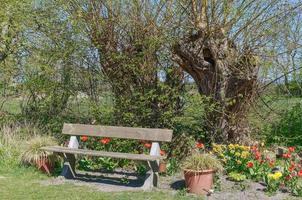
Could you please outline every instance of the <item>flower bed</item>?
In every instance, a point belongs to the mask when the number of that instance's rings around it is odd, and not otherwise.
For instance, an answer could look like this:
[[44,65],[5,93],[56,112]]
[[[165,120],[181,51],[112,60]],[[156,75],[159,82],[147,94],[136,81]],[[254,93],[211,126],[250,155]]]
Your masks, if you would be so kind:
[[295,147],[290,147],[279,157],[281,158],[276,158],[273,152],[270,152],[257,146],[252,146],[252,147],[235,144],[223,145],[213,144],[212,152],[221,160],[228,175],[232,177],[233,180],[245,178],[251,179],[257,181],[263,181],[266,185],[266,191],[269,193],[274,193],[280,189],[286,189],[293,194],[296,195],[302,196],[302,175],[301,160],[295,151]]

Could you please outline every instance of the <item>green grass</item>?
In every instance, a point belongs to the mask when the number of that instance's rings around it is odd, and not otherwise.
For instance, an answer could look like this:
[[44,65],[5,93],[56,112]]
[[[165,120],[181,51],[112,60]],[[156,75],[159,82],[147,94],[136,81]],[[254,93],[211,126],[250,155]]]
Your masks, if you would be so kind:
[[186,196],[174,195],[170,192],[155,191],[151,192],[105,192],[101,192],[91,187],[83,186],[76,186],[72,184],[52,185],[44,185],[39,182],[50,178],[36,170],[32,168],[18,167],[8,168],[0,166],[0,199],[7,200],[5,199],[20,200],[44,199],[51,200],[66,200],[70,199],[77,200],[77,199],[81,200],[85,199],[86,200],[100,200],[104,199],[123,200],[142,199],[146,200],[151,199],[157,200],[188,199],[195,199],[197,198]]
[[21,100],[17,98],[13,98],[5,99],[1,97],[0,98],[0,103],[2,103],[2,101],[5,101],[3,105],[3,111],[13,114],[19,114],[21,111],[20,102]]

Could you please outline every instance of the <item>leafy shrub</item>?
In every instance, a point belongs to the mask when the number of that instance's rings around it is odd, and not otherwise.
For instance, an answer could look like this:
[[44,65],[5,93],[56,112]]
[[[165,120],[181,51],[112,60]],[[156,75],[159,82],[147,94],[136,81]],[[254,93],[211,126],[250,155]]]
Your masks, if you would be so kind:
[[302,105],[299,103],[289,110],[284,112],[281,116],[281,119],[274,123],[270,126],[265,129],[266,142],[270,145],[271,144],[280,144],[286,146],[301,146],[302,132],[302,128],[301,124],[302,120]]

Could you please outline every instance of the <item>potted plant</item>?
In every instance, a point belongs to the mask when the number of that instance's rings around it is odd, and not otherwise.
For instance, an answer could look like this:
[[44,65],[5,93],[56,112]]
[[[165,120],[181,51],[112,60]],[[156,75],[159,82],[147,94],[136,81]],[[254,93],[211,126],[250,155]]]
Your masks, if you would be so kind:
[[222,170],[222,166],[218,159],[212,155],[205,153],[195,152],[185,160],[183,164],[185,183],[187,188],[190,193],[194,193],[199,195],[201,194],[205,194],[209,193],[213,185],[213,181],[215,173]]
[[38,169],[49,174],[52,170],[56,161],[58,160],[58,158],[55,154],[42,150],[41,147],[46,146],[52,146],[57,145],[57,144],[54,138],[46,136],[37,136],[27,142],[27,144],[26,148],[21,157],[21,160],[23,164],[36,166]]

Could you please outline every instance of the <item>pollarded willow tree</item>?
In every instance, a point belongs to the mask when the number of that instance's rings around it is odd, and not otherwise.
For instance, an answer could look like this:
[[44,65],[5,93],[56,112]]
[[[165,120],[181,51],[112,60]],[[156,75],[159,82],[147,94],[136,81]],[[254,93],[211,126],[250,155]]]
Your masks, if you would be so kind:
[[226,1],[210,0],[192,0],[188,1],[176,1],[172,4],[179,10],[174,18],[178,18],[176,30],[176,41],[172,48],[177,62],[181,68],[191,75],[197,85],[200,94],[208,97],[209,102],[212,106],[207,110],[207,122],[205,125],[206,130],[211,139],[221,141],[226,141],[230,142],[240,140],[249,133],[249,128],[247,119],[247,115],[252,103],[258,98],[260,86],[259,77],[263,64],[273,42],[278,36],[279,23],[286,20],[294,15],[301,6],[301,2],[274,0],[230,0]]
[[166,7],[166,1],[144,1],[136,0],[114,1],[110,0],[100,1],[93,0],[79,1],[70,0],[66,5],[68,13],[72,16],[74,20],[83,26],[85,35],[89,38],[92,44],[97,50],[99,57],[100,67],[104,75],[106,76],[114,96],[115,120],[116,124],[131,126],[158,127],[171,127],[172,119],[176,116],[181,114],[183,106],[181,96],[184,91],[183,76],[183,71],[174,64],[169,58],[171,55],[168,48],[167,42],[169,38],[166,31],[165,21],[169,21],[166,16],[162,6]]

